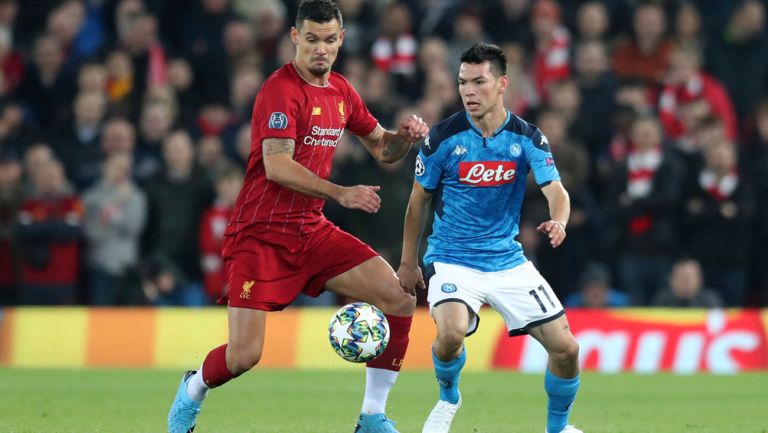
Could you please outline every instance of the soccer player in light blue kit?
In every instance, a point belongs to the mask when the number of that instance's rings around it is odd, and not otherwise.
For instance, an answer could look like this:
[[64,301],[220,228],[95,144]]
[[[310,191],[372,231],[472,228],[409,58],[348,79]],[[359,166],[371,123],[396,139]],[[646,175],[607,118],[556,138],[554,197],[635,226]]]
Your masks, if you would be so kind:
[[424,259],[429,283],[428,299],[431,314],[437,325],[437,336],[433,346],[433,360],[441,397],[424,423],[422,433],[447,433],[461,402],[458,382],[467,357],[463,342],[479,325],[478,310],[487,303],[501,314],[511,336],[530,334],[548,351],[549,359],[544,384],[548,397],[546,433],[584,433],[568,424],[568,416],[579,386],[578,345],[570,331],[563,307],[550,286],[523,254],[521,246],[516,240],[527,175],[531,170],[548,202],[551,219],[539,225],[537,229],[548,236],[551,246],[556,248],[564,241],[570,210],[569,197],[561,182],[546,138],[539,130],[503,107],[503,95],[509,82],[506,72],[506,58],[499,46],[477,43],[462,54],[459,75],[459,90],[465,110],[434,125],[417,158],[414,183],[405,220],[401,263],[397,273],[403,288],[425,287],[424,277],[418,265],[418,248],[429,203],[434,202],[434,224]]

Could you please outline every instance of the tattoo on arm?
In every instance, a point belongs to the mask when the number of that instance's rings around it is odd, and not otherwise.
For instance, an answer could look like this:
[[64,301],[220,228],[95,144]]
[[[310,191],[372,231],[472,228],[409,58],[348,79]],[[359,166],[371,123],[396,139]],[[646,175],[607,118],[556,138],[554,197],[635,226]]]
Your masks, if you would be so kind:
[[265,139],[262,143],[262,147],[264,155],[271,155],[283,153],[288,153],[293,155],[295,147],[295,141],[292,139],[281,139]]
[[392,133],[386,133],[383,138],[382,155],[383,159],[388,160],[392,158],[398,159],[407,152],[410,147],[410,144],[397,135]]

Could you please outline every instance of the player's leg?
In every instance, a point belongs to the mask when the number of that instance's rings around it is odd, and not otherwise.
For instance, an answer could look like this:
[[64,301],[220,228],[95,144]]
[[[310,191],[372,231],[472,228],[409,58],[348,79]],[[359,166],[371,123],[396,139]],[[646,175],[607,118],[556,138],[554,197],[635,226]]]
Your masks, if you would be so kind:
[[439,399],[427,418],[423,427],[422,433],[447,433],[461,404],[461,396],[458,388],[460,375],[466,361],[466,352],[464,346],[465,337],[474,333],[479,324],[479,318],[476,313],[484,302],[484,284],[479,283],[485,279],[482,272],[461,266],[441,263],[435,263],[427,267],[426,275],[429,280],[428,301],[430,305],[430,312],[436,324],[437,330],[436,340],[433,345],[433,361],[436,377],[439,387]]
[[423,427],[422,433],[445,433],[449,432],[453,419],[461,404],[461,397],[458,386],[461,372],[466,362],[466,353],[463,342],[473,314],[464,303],[456,301],[446,301],[432,308],[431,313],[437,327],[437,333],[432,353],[435,374],[439,387],[439,399],[427,418]]
[[580,347],[570,331],[567,319],[564,315],[554,320],[532,328],[528,332],[544,346],[549,356],[548,366],[545,376],[545,389],[548,395],[547,420],[547,433],[553,433],[570,432],[576,433],[580,432],[568,424],[568,418],[580,384],[578,355]]
[[366,364],[366,385],[358,432],[379,431],[385,432],[394,430],[373,430],[373,424],[389,424],[384,415],[388,396],[400,370],[409,342],[409,333],[416,301],[414,297],[403,291],[399,284],[394,271],[385,260],[377,255],[326,281],[325,288],[340,295],[367,302],[377,306],[385,313],[390,326],[390,340],[384,353],[375,360]]
[[209,352],[199,370],[187,372],[183,378],[168,417],[168,427],[170,433],[186,433],[193,429],[203,401],[207,395],[209,389],[220,386],[255,366],[260,360],[264,342],[266,315],[265,311],[244,308],[228,307],[229,343],[215,348]]
[[568,416],[579,386],[578,367],[578,345],[568,328],[562,305],[547,282],[529,261],[508,270],[495,274],[493,279],[488,281],[493,287],[488,296],[488,303],[502,315],[508,328],[510,337],[529,334],[538,340],[549,353],[549,365],[545,378],[545,388],[549,397],[547,424],[547,433],[580,433],[576,428],[567,425]]

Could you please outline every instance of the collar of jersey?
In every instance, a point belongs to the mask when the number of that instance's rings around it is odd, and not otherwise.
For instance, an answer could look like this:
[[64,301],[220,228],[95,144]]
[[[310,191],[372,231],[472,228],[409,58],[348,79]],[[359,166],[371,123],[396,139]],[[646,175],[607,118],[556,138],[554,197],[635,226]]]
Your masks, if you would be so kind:
[[[503,123],[489,138],[493,138],[500,134],[506,127],[510,121],[511,117],[511,113],[505,109],[506,115],[507,113],[506,119]],[[475,126],[469,114],[465,111],[466,118],[472,130],[482,137],[484,136],[481,130]]]

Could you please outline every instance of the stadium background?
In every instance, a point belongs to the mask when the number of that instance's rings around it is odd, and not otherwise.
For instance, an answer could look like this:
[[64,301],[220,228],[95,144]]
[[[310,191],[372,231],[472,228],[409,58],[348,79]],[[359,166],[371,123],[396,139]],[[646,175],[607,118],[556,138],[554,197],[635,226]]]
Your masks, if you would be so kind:
[[[519,240],[568,307],[758,307],[768,302],[765,273],[768,226],[768,44],[764,2],[503,0],[499,1],[403,2],[340,0],[347,34],[336,68],[348,77],[383,125],[393,127],[401,116],[415,112],[431,124],[461,107],[455,84],[459,53],[475,41],[498,42],[508,55],[511,83],[505,103],[517,113],[539,125],[549,139],[574,207],[567,245],[553,252],[532,228],[546,217],[546,203],[534,187],[527,197]],[[264,78],[294,55],[288,32],[297,2],[233,0],[53,0],[30,2],[2,0],[0,12],[0,305],[209,306],[222,291],[223,278],[218,249],[249,150],[249,123],[252,100]],[[224,336],[223,310],[6,309],[0,318],[0,363],[12,366],[184,366]],[[594,331],[608,344],[585,354],[584,365],[601,370],[731,371],[766,367],[765,325],[758,310],[630,312],[571,313],[583,346]],[[338,145],[333,180],[342,184],[382,184],[383,208],[376,216],[347,211],[330,202],[325,210],[332,220],[372,245],[395,266],[398,262],[402,218],[410,189],[413,153],[397,164],[377,164],[348,133]],[[336,359],[313,360],[329,309],[289,311],[272,330],[277,358],[264,363],[281,367],[336,366]],[[524,343],[506,343],[498,319],[488,318],[478,368],[525,368]],[[710,345],[718,350],[730,330],[738,335],[721,366],[707,362]],[[318,299],[300,298],[298,305],[330,306],[346,301],[327,294]],[[208,336],[185,342],[174,330],[183,322]],[[428,323],[415,328],[414,339],[427,348],[433,332]],[[416,351],[409,363],[416,368],[428,367],[428,356]],[[626,335],[613,341],[606,313]]]

